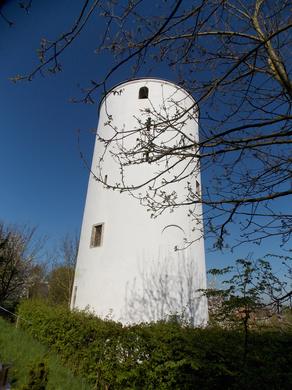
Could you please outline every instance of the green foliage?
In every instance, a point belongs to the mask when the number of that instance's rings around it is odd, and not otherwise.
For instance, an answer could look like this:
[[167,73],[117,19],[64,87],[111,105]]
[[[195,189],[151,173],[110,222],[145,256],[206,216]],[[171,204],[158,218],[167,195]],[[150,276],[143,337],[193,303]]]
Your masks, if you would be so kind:
[[0,304],[11,311],[13,311],[20,300],[28,291],[28,287],[31,283],[31,277],[35,267],[34,263],[41,248],[41,242],[35,239],[35,229],[26,226],[20,227],[6,225],[0,221]]
[[57,257],[58,261],[54,263],[51,272],[49,272],[47,280],[49,287],[49,292],[48,297],[51,304],[63,304],[69,306],[70,304],[74,278],[75,266],[77,257],[79,242],[77,236],[73,237],[68,235],[60,241],[60,243],[57,252]]
[[292,362],[292,334],[288,331],[250,332],[250,349],[246,360],[244,360],[244,333],[238,330],[226,330],[219,328],[196,329],[180,325],[174,321],[153,323],[126,327],[108,320],[104,321],[88,313],[74,311],[70,312],[66,307],[57,306],[49,307],[42,301],[24,301],[19,308],[19,315],[23,318],[20,325],[43,343],[49,345],[74,372],[84,377],[96,389],[234,389],[290,389],[292,385],[292,374],[290,369]]
[[47,388],[48,378],[48,369],[47,365],[43,362],[40,362],[34,366],[29,372],[29,379],[28,384],[22,387],[21,390],[44,390]]
[[85,390],[90,388],[84,379],[76,377],[67,369],[63,367],[58,356],[48,351],[48,348],[42,345],[21,329],[17,329],[11,324],[0,318],[0,362],[12,364],[9,370],[9,382],[13,389],[39,389],[44,388],[47,390]]
[[[272,308],[279,305],[283,297],[288,296],[287,291],[288,283],[287,278],[279,279],[273,271],[271,264],[265,259],[259,259],[255,261],[248,259],[237,259],[234,266],[220,269],[212,269],[208,271],[209,274],[225,278],[221,283],[222,289],[211,288],[204,291],[205,295],[209,298],[209,305],[211,310],[212,321],[219,323],[220,326],[233,327],[243,326],[247,331],[251,318],[256,316],[262,310],[272,315]],[[291,258],[287,257],[286,261]]]
[[48,277],[49,288],[49,292],[48,297],[51,303],[58,304],[62,304],[69,305],[73,283],[74,273],[74,268],[66,265],[62,265],[57,267],[52,270]]

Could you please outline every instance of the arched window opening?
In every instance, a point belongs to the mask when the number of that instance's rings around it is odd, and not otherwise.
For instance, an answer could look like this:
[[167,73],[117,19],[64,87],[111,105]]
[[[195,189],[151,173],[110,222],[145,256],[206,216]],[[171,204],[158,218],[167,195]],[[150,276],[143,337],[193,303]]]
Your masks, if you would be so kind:
[[149,91],[147,87],[141,87],[139,90],[139,99],[147,99],[148,97],[148,93]]

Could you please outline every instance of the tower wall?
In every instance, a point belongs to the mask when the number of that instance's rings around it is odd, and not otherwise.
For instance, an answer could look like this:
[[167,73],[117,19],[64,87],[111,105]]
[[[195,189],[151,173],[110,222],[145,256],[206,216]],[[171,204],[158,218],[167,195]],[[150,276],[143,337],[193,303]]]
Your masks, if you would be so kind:
[[[150,119],[152,123],[161,123],[161,129],[168,120],[188,110],[187,116],[178,119],[176,126],[183,126],[185,132],[198,139],[198,126],[194,101],[188,93],[176,85],[162,80],[148,79],[141,79],[127,82],[119,85],[110,91],[101,103],[99,117],[98,136],[105,140],[114,140],[106,146],[98,137],[96,141],[84,212],[71,306],[80,309],[88,308],[101,317],[110,315],[113,319],[127,323],[156,320],[172,314],[183,314],[190,318],[194,325],[201,325],[207,321],[207,304],[205,298],[200,298],[194,290],[206,287],[204,242],[201,237],[202,213],[201,205],[196,205],[194,210],[201,224],[198,228],[194,228],[194,222],[188,217],[189,209],[185,207],[176,207],[171,213],[167,210],[155,219],[151,218],[151,212],[141,205],[139,200],[129,194],[107,189],[105,185],[96,180],[94,176],[106,178],[109,185],[115,185],[121,181],[121,174],[118,159],[123,157],[122,150],[131,150],[143,137],[139,129]],[[126,166],[123,175],[124,185],[138,185],[150,179],[166,165],[165,160],[157,162]],[[168,191],[176,191],[177,199],[183,199],[187,196],[186,179],[168,185]],[[170,127],[158,139],[165,145],[170,146],[176,142],[180,132]],[[102,223],[102,241],[100,246],[92,246],[92,228]],[[186,174],[194,172],[193,183],[201,181],[195,160],[186,168]],[[162,176],[167,180],[179,173],[179,164]],[[148,87],[148,99],[139,99],[140,87]],[[185,241],[196,241],[187,248],[181,251],[174,248],[183,246]],[[132,192],[134,195],[147,190],[147,186]]]

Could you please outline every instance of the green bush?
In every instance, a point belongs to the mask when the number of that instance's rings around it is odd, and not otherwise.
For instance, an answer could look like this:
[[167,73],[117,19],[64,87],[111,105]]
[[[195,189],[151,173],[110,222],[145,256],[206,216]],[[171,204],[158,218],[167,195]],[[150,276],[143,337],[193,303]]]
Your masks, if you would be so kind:
[[29,380],[27,385],[22,386],[21,390],[44,390],[47,388],[48,380],[48,368],[46,364],[42,361],[37,364],[34,365],[29,372]]
[[83,378],[79,378],[73,375],[68,368],[63,367],[59,357],[54,353],[48,351],[48,347],[42,345],[34,339],[22,329],[18,329],[12,324],[0,318],[0,362],[10,365],[9,372],[9,381],[12,389],[22,390],[27,389],[31,390],[35,389],[58,390],[82,390],[90,389],[90,387]]
[[25,301],[19,306],[20,324],[35,337],[55,350],[72,371],[82,376],[97,389],[250,389],[292,389],[292,336],[290,332],[254,332],[250,334],[248,354],[244,355],[244,335],[239,331],[216,328],[198,329],[183,327],[176,323],[167,323],[163,322],[125,327],[118,323],[99,319],[88,313],[72,311],[60,306],[48,307],[45,303],[38,301]]

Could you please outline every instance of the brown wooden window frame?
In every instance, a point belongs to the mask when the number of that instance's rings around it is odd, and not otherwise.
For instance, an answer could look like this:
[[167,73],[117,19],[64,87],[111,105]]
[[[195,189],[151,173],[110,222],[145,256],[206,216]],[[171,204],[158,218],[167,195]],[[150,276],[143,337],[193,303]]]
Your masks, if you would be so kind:
[[93,224],[92,229],[91,235],[90,246],[91,248],[102,247],[104,228],[104,223],[99,223],[94,225]]

